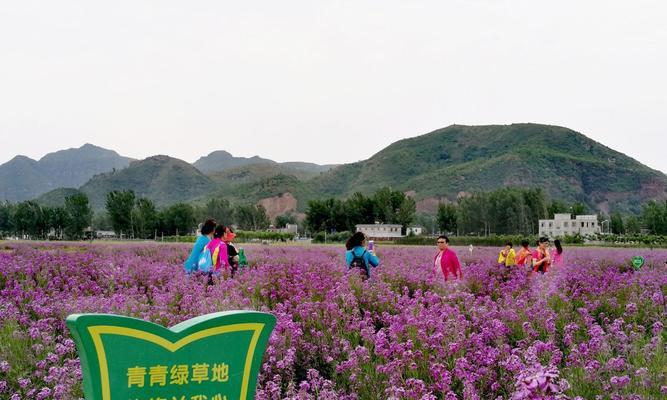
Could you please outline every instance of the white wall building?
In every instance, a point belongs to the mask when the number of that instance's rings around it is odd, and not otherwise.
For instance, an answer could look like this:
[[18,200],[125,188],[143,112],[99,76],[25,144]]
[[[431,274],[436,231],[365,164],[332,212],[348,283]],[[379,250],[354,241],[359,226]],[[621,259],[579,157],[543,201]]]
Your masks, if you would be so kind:
[[374,238],[399,238],[404,236],[401,233],[402,225],[398,224],[360,224],[356,225],[356,232],[363,232],[367,237]]
[[600,233],[600,227],[597,219],[597,215],[577,215],[575,219],[572,219],[570,214],[555,214],[553,219],[539,219],[539,236],[543,236],[551,238],[561,237],[567,235],[574,235],[578,234],[584,236]]
[[418,236],[423,234],[423,229],[424,228],[415,226],[416,227],[408,227],[406,232],[408,236],[412,234],[413,235]]

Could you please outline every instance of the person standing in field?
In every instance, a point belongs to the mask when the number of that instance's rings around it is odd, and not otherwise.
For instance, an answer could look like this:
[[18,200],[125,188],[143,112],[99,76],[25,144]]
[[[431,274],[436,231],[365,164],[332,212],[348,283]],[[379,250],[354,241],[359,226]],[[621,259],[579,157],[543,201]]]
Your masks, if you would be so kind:
[[516,264],[523,267],[527,265],[532,265],[531,259],[533,251],[530,249],[528,240],[525,239],[521,241],[521,249],[520,249],[516,259]]
[[365,248],[366,242],[366,238],[363,232],[356,232],[346,241],[346,264],[348,271],[352,269],[358,270],[364,280],[371,277],[371,267],[376,268],[380,263],[379,258],[374,254],[374,250],[369,250]]
[[230,275],[233,279],[239,268],[239,253],[237,248],[234,244],[233,241],[236,236],[231,227],[226,227],[225,233],[222,237],[222,241],[226,244],[227,250],[228,262],[231,271]]
[[507,242],[504,249],[500,251],[498,259],[498,264],[503,265],[507,267],[511,267],[516,265],[516,255],[513,246],[512,242]]
[[228,252],[226,243],[222,239],[226,232],[226,227],[223,225],[217,225],[213,234],[213,238],[206,246],[211,253],[213,266],[212,275],[219,275],[222,271],[223,266],[229,272]]
[[562,256],[563,250],[560,239],[556,239],[554,242],[555,250],[551,252],[551,256],[552,260],[551,265],[553,266],[557,266],[561,265],[562,261]]
[[451,275],[453,279],[463,279],[462,272],[459,260],[455,252],[449,248],[449,240],[447,236],[442,235],[438,237],[437,242],[438,251],[434,258],[434,273],[437,274],[439,269],[443,273],[445,281],[448,281]]
[[184,263],[184,271],[189,274],[197,270],[199,258],[206,246],[211,241],[216,225],[216,221],[213,219],[207,219],[202,225],[200,229],[201,235],[197,237],[195,243],[189,256]]
[[550,254],[548,247],[549,247],[549,239],[545,237],[541,237],[538,241],[538,247],[535,251],[532,258],[532,264],[534,272],[546,273],[551,265],[552,260]]

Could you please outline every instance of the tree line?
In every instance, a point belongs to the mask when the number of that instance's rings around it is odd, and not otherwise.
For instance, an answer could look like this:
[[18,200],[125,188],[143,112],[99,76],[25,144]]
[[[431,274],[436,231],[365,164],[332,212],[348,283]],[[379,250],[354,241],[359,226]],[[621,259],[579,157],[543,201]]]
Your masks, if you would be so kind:
[[178,203],[159,209],[155,205],[153,201],[144,197],[136,198],[134,191],[112,191],[107,194],[106,203],[106,212],[111,228],[118,234],[123,233],[126,237],[145,238],[151,238],[158,235],[186,235],[192,233],[194,227],[207,218],[213,218],[218,222],[229,226],[234,225],[243,230],[256,231],[268,228],[270,224],[266,211],[262,205],[247,204],[232,206],[228,200],[220,198],[209,199],[204,205],[198,206],[185,203]]
[[608,217],[603,215],[603,218],[610,221],[609,229],[611,233],[620,235],[629,234],[637,234],[645,230],[649,233],[655,235],[667,235],[667,200],[661,201],[650,201],[643,205],[642,210],[640,215],[623,215],[618,212],[614,212]]
[[414,199],[399,191],[394,191],[386,187],[379,190],[372,195],[367,196],[359,192],[344,200],[332,198],[321,200],[312,200],[308,202],[308,208],[306,212],[305,224],[312,233],[321,232],[331,233],[336,232],[354,231],[357,224],[371,224],[376,222],[388,224],[400,224],[403,228],[403,234],[409,224],[414,220],[416,211],[416,204]]
[[[41,205],[34,201],[26,201],[14,204],[7,202],[0,203],[0,237],[8,236],[25,237],[33,239],[67,239],[76,240],[84,237],[89,227],[97,231],[112,230],[119,236],[126,238],[138,238],[149,239],[158,236],[186,235],[191,234],[198,223],[207,218],[215,218],[217,222],[236,226],[240,229],[254,231],[266,229],[271,224],[266,211],[261,205],[247,204],[232,206],[227,199],[214,198],[199,206],[185,203],[179,203],[160,208],[150,199],[136,196],[133,191],[112,191],[107,194],[104,212],[93,213],[87,196],[81,192],[65,198],[64,207],[50,207]],[[285,220],[292,221],[294,217],[281,215],[281,222]]]
[[51,237],[56,238],[77,240],[83,238],[86,230],[90,225],[93,213],[89,204],[88,197],[84,194],[75,194],[66,198],[64,206],[60,207],[44,207],[33,201],[26,201],[15,204],[7,202],[0,203],[0,236],[13,236],[45,239]]

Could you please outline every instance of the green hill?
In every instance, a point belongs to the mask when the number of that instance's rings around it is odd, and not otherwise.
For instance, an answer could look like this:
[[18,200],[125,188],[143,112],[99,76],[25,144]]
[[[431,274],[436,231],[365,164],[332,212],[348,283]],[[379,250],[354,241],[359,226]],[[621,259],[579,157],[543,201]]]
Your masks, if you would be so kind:
[[213,152],[206,156],[200,158],[192,164],[205,174],[213,174],[225,172],[231,169],[236,169],[246,167],[257,168],[260,164],[265,170],[271,167],[278,168],[282,172],[301,174],[305,174],[309,176],[327,171],[336,165],[322,165],[305,162],[289,162],[279,163],[275,161],[257,156],[249,157],[236,157],[226,151],[221,150]]
[[401,140],[389,146],[367,160],[338,167],[308,182],[315,192],[327,195],[348,195],[356,191],[370,193],[383,186],[405,191],[415,191],[417,199],[434,198],[456,199],[462,192],[487,191],[506,186],[543,187],[551,197],[568,201],[584,201],[593,208],[637,211],[640,202],[650,199],[667,197],[667,175],[649,168],[629,157],[592,140],[581,134],[566,128],[535,124],[511,124],[513,125],[471,126],[453,125],[418,137]]
[[42,195],[38,198],[36,200],[40,205],[48,207],[61,207],[65,205],[65,200],[66,198],[82,192],[77,189],[71,188],[58,188]]
[[[427,207],[445,199],[453,200],[472,191],[488,191],[507,186],[543,188],[550,197],[568,202],[583,201],[593,210],[631,212],[639,211],[641,204],[651,199],[667,199],[667,175],[652,169],[575,131],[562,127],[534,124],[507,125],[471,126],[453,125],[427,134],[393,143],[367,160],[339,166],[323,166],[307,163],[280,163],[257,157],[248,158],[234,157],[223,151],[214,152],[195,163],[198,168],[183,161],[166,156],[157,156],[133,162],[126,168],[96,175],[79,189],[88,195],[94,209],[104,208],[106,194],[112,190],[134,190],[137,195],[148,197],[161,206],[183,201],[197,203],[213,196],[221,196],[238,204],[273,198],[278,202],[282,201],[279,196],[288,192],[296,198],[298,211],[305,211],[309,199],[333,197],[346,197],[357,191],[371,193],[384,186],[411,193]],[[32,192],[32,198],[55,188],[39,162],[20,156],[0,167],[0,183],[10,180],[15,183],[10,188],[0,185],[0,194],[10,199],[24,198]],[[66,164],[71,156],[99,149],[88,145],[76,151],[59,152],[65,161],[56,162],[59,157],[45,156],[52,170]],[[39,200],[45,204],[60,204],[73,188],[47,193]],[[201,170],[209,171],[207,176]]]
[[201,197],[205,197],[215,192],[217,185],[210,179],[190,164],[180,160],[163,155],[159,155],[142,160],[133,162],[125,169],[95,176],[79,189],[90,197],[91,206],[95,209],[101,209],[105,207],[107,193],[113,190],[133,190],[138,197],[146,197],[152,200],[159,206],[171,204],[178,202],[189,202]]

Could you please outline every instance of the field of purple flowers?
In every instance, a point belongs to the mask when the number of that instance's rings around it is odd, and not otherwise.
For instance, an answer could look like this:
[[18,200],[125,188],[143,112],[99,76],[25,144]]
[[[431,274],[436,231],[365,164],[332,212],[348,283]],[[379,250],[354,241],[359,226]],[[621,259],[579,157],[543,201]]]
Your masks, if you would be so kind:
[[[75,399],[82,396],[79,362],[64,322],[67,314],[85,312],[116,313],[145,319],[167,326],[209,312],[247,308],[273,313],[279,321],[268,346],[258,384],[257,399],[650,399],[667,398],[667,301],[667,250],[567,249],[565,264],[544,275],[532,275],[518,268],[509,272],[495,265],[496,249],[457,250],[463,262],[464,281],[446,284],[431,273],[434,249],[421,247],[386,247],[378,250],[383,264],[375,270],[371,280],[362,282],[357,274],[345,273],[342,248],[269,246],[247,248],[252,268],[233,280],[229,279],[208,287],[204,278],[186,279],[180,266],[190,248],[185,245],[0,243],[0,399]],[[632,272],[629,259],[640,253],[648,261],[640,272]]]

